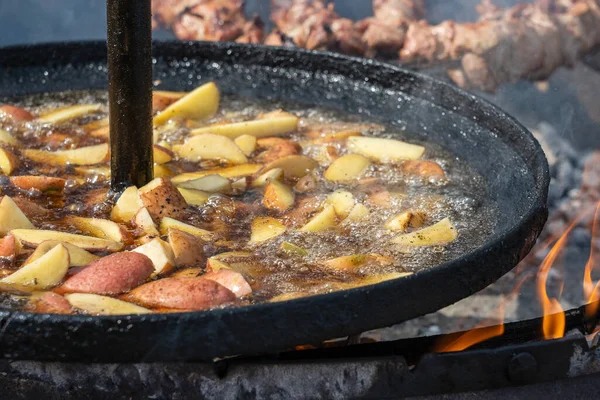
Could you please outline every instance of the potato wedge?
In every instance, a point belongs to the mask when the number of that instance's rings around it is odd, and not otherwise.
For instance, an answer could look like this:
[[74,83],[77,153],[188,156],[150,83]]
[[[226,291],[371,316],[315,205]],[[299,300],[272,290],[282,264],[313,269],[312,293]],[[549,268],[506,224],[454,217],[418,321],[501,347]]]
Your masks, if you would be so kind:
[[29,264],[22,266],[19,270],[4,278],[0,282],[8,284],[14,284],[21,285],[38,290],[48,289],[57,285],[64,279],[69,267],[69,255],[68,251],[63,245],[59,244],[35,261]]
[[259,243],[281,235],[286,231],[285,225],[280,221],[274,218],[268,217],[256,217],[253,221],[251,227],[251,236],[250,243]]
[[199,237],[205,240],[211,240],[213,233],[209,231],[181,222],[171,218],[165,217],[161,222],[160,227],[160,231],[161,235],[169,234],[168,233],[169,228],[174,228],[190,234],[194,236]]
[[118,222],[130,222],[137,212],[144,206],[138,194],[138,188],[134,186],[127,187],[120,196],[114,206],[111,212],[111,220]]
[[8,235],[0,239],[0,261],[4,262],[8,261],[10,265],[21,252],[21,246],[17,239],[12,235]]
[[178,267],[187,267],[200,265],[204,265],[206,262],[206,258],[204,252],[204,242],[196,236],[190,234],[175,228],[168,228],[168,240],[173,252],[175,264]]
[[268,183],[265,187],[262,203],[266,208],[283,212],[291,208],[294,204],[295,200],[295,196],[292,190],[287,186],[279,181],[273,180]]
[[321,211],[312,218],[311,218],[309,222],[300,229],[300,231],[305,232],[319,232],[327,230],[333,227],[337,224],[337,215],[333,206],[329,205],[325,205],[322,211]]
[[170,105],[177,101],[187,94],[186,92],[181,92],[159,91],[153,91],[152,96],[152,112],[154,113],[162,111]]
[[55,289],[56,292],[61,294],[68,293],[90,293],[104,295],[108,294],[113,295],[125,293],[142,284],[149,278],[154,271],[154,267],[151,260],[146,256],[142,254],[133,252],[119,252],[99,259],[67,278],[61,286]]
[[168,179],[162,178],[156,178],[139,189],[138,192],[140,198],[155,222],[159,223],[161,219],[165,217],[178,218],[183,215],[187,207],[187,203],[184,198],[174,185]]
[[269,181],[274,180],[280,181],[283,177],[283,170],[280,168],[276,168],[268,171],[257,177],[252,183],[252,187],[259,188],[257,187],[262,187],[266,186]]
[[362,177],[371,163],[368,158],[358,154],[348,154],[337,159],[328,167],[323,176],[328,180],[338,182],[350,181],[358,179]]
[[10,175],[19,167],[20,163],[18,158],[11,152],[3,148],[0,148],[0,170],[6,175]]
[[230,265],[220,260],[213,257],[212,257],[207,260],[207,271],[219,271],[224,269],[231,270],[231,269]]
[[370,158],[382,163],[392,163],[407,160],[412,160],[420,158],[426,149],[422,146],[416,145],[397,140],[371,137],[355,136],[347,139],[347,146],[350,151]]
[[426,217],[425,213],[418,211],[406,211],[397,215],[388,221],[385,225],[386,228],[392,231],[406,231],[410,227],[414,228],[418,228],[422,227],[425,221]]
[[184,182],[178,185],[179,188],[189,189],[199,191],[211,193],[227,193],[231,192],[232,188],[231,182],[227,179],[217,174],[212,174],[199,178]]
[[195,136],[188,139],[177,151],[180,157],[186,160],[194,162],[201,160],[224,160],[233,164],[244,164],[248,162],[246,155],[242,151],[232,140],[226,137],[209,133]]
[[154,163],[159,164],[165,164],[173,160],[174,156],[174,153],[170,150],[156,144],[153,147],[153,155]]
[[102,315],[118,315],[141,314],[151,313],[151,311],[145,308],[120,300],[111,297],[87,293],[74,293],[70,294],[66,294],[65,297],[72,306],[89,314]]
[[263,168],[263,164],[244,164],[225,168],[220,168],[214,169],[181,174],[173,177],[171,181],[175,184],[179,185],[183,182],[213,174],[217,174],[227,178],[238,178],[247,176],[251,176]]
[[115,241],[87,236],[67,233],[50,230],[20,229],[14,229],[10,231],[22,244],[28,247],[36,247],[45,241],[51,240],[69,243],[89,251],[108,251],[113,252],[122,250],[123,244]]
[[49,251],[59,244],[63,245],[69,253],[69,257],[70,267],[83,267],[101,258],[79,247],[69,243],[52,240],[42,242],[27,259],[23,265],[29,264],[39,259]]
[[342,256],[328,260],[321,263],[325,268],[335,272],[352,273],[356,273],[360,272],[360,268],[369,265],[374,265],[379,267],[392,265],[394,261],[392,258],[375,254],[352,254],[354,255]]
[[204,205],[210,196],[210,193],[203,192],[198,190],[186,189],[187,188],[178,187],[179,192],[180,192],[188,204],[194,206],[200,206]]
[[455,240],[458,236],[457,231],[448,217],[433,225],[410,233],[397,236],[391,240],[392,243],[408,247],[415,247],[441,245],[449,243]]
[[10,176],[10,182],[14,185],[24,190],[36,189],[44,193],[61,192],[64,190],[65,183],[65,179],[52,177],[42,176],[23,175],[23,176]]
[[249,135],[259,137],[280,136],[296,130],[298,126],[299,119],[295,116],[285,116],[281,117],[276,117],[243,122],[239,122],[227,124],[213,125],[192,130],[190,135],[200,135],[210,133],[224,136],[233,139],[243,135]]
[[152,262],[154,266],[154,271],[153,276],[169,273],[175,266],[175,257],[170,244],[158,238],[155,238],[147,243],[131,251],[146,255]]
[[6,144],[12,146],[19,146],[20,143],[18,139],[15,138],[12,134],[5,130],[1,129],[0,130],[0,143]]
[[126,229],[122,226],[110,220],[95,218],[87,218],[75,216],[68,216],[63,219],[68,223],[91,236],[108,239],[118,242],[127,243],[131,241],[131,238]]
[[8,119],[14,121],[24,122],[25,121],[30,121],[34,119],[33,115],[25,109],[19,107],[8,105],[2,105],[0,108],[0,117]]
[[91,167],[87,167],[83,166],[85,167],[74,167],[74,169],[78,174],[85,175],[93,175],[102,176],[108,178],[110,177],[111,173],[110,168],[101,166]]
[[34,225],[31,222],[12,199],[8,196],[4,196],[0,202],[0,234],[3,236],[13,229],[35,229]]
[[210,272],[201,276],[202,278],[210,280],[220,284],[228,289],[239,298],[246,296],[252,293],[252,289],[242,274],[228,269],[222,269],[215,272]]
[[314,169],[318,167],[318,162],[309,157],[301,155],[292,155],[283,157],[266,165],[261,172],[262,173],[278,168],[282,169],[285,179],[299,179],[311,172]]
[[248,158],[256,149],[257,145],[257,139],[255,136],[247,135],[242,135],[238,137],[233,140]]
[[330,194],[324,202],[333,206],[337,215],[343,218],[347,217],[352,210],[355,206],[355,201],[354,196],[350,192],[343,190],[337,190]]
[[145,236],[152,238],[160,235],[152,218],[146,207],[141,207],[138,211],[133,218],[133,221],[136,226],[141,229]]
[[220,94],[218,88],[213,82],[209,82],[193,90],[169,106],[153,118],[153,122],[154,126],[159,126],[167,122],[172,119],[191,119],[195,120],[209,118],[215,115],[218,109],[220,100]]
[[79,148],[76,149],[53,151],[47,151],[31,149],[23,149],[22,154],[29,159],[43,164],[55,166],[76,165],[93,165],[107,161],[109,157],[109,145],[107,143]]
[[65,122],[69,120],[75,119],[83,116],[89,114],[99,111],[101,108],[101,104],[82,104],[78,105],[70,106],[60,108],[49,112],[44,114],[37,118],[38,122],[57,124]]
[[348,215],[344,222],[357,222],[363,219],[367,216],[369,215],[370,211],[367,207],[362,204],[358,203],[352,209]]
[[173,172],[169,166],[164,164],[157,164],[155,163],[153,167],[153,172],[154,178],[170,178],[174,175]]

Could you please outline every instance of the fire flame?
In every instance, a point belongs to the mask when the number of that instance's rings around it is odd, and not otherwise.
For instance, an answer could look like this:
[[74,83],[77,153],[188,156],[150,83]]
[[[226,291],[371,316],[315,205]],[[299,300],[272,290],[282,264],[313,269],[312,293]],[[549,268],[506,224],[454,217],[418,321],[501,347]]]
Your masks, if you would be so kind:
[[597,204],[592,227],[592,234],[591,247],[589,257],[585,267],[583,282],[583,287],[584,295],[587,301],[586,312],[586,317],[596,317],[600,303],[600,280],[595,285],[592,277],[592,273],[595,267],[595,261],[596,255],[595,246],[595,242],[598,237],[598,225],[600,217],[600,201]]

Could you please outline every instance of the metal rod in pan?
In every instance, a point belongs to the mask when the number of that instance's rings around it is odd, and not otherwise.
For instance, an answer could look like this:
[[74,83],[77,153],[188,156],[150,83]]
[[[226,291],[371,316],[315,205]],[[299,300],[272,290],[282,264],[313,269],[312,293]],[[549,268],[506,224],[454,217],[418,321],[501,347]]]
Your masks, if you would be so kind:
[[111,154],[111,188],[115,191],[120,191],[129,185],[142,186],[151,180],[153,175],[152,134],[152,70],[151,47],[151,11],[150,0],[107,0],[107,22],[109,85],[109,107]]

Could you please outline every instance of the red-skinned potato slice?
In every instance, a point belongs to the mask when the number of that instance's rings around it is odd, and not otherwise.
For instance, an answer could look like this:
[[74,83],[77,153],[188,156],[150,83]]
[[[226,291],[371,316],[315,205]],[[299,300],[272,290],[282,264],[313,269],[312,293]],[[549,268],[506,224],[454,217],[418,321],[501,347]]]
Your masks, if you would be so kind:
[[166,308],[185,310],[203,310],[212,308],[235,300],[235,294],[223,286],[211,280],[200,278],[166,278],[145,284],[133,290],[122,297],[125,301],[130,301],[147,307]]
[[229,269],[220,269],[219,271],[213,272],[208,273],[202,276],[202,278],[211,280],[216,282],[222,285],[228,289],[235,294],[237,298],[243,297],[252,293],[252,289],[244,277],[240,273],[233,271]]
[[34,116],[26,110],[22,108],[14,106],[8,105],[0,106],[0,116],[14,121],[24,122],[25,121],[30,121],[34,119]]
[[41,176],[25,175],[23,176],[14,176],[10,177],[10,182],[14,185],[24,190],[36,189],[46,193],[47,192],[63,192],[65,184],[65,179],[53,177]]
[[172,184],[170,180],[163,178],[156,178],[149,183],[138,190],[140,199],[156,223],[159,223],[164,217],[168,217],[176,219],[182,217],[187,207],[187,203],[175,185]]
[[34,312],[41,313],[69,314],[72,310],[71,304],[62,296],[53,292],[38,292],[31,295],[30,297],[26,309]]
[[59,293],[82,293],[105,294],[119,294],[124,293],[143,283],[154,271],[154,267],[152,261],[146,256],[142,254],[130,252],[123,252],[110,255],[102,258],[94,262],[66,280],[60,287],[55,290]]

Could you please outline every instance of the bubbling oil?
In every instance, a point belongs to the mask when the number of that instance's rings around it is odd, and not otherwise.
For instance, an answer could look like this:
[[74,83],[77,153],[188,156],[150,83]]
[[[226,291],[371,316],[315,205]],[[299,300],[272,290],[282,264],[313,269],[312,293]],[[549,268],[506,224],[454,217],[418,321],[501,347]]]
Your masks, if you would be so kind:
[[[318,159],[322,147],[306,140],[305,131],[311,127],[332,124],[361,125],[364,135],[404,140],[423,145],[427,150],[422,158],[437,162],[444,170],[446,178],[438,182],[426,181],[402,173],[394,164],[372,164],[363,179],[377,182],[389,195],[389,203],[384,207],[369,205],[371,212],[367,218],[358,222],[343,222],[337,228],[323,232],[301,232],[297,229],[289,229],[281,235],[259,244],[249,244],[250,228],[253,219],[259,216],[278,216],[259,206],[263,189],[251,189],[238,196],[213,195],[204,206],[195,208],[185,221],[201,228],[212,228],[216,219],[228,226],[226,244],[210,243],[204,248],[208,256],[230,251],[244,251],[251,255],[233,256],[227,260],[232,269],[242,273],[253,287],[253,296],[239,303],[261,302],[286,293],[316,294],[343,289],[356,278],[395,272],[418,272],[462,256],[480,246],[493,231],[497,217],[497,211],[487,192],[485,179],[479,175],[463,160],[459,159],[435,143],[415,140],[396,127],[366,120],[359,116],[311,106],[226,96],[222,99],[219,112],[212,119],[193,123],[193,128],[216,123],[245,121],[279,108],[301,117],[301,130],[285,137],[302,144],[304,155]],[[58,126],[28,124],[24,127],[14,127],[0,121],[0,128],[17,133],[27,147],[49,150],[44,138],[51,132],[67,132],[70,139],[52,150],[97,144],[103,140],[86,135],[83,125],[107,117],[107,93],[102,91],[56,93],[30,96],[11,103],[39,113],[64,106],[82,103],[99,103],[104,105],[98,113]],[[39,194],[32,194],[55,214],[35,223],[44,228],[80,233],[72,227],[61,223],[61,218],[70,214],[108,219],[113,202],[110,197],[94,205],[87,205],[85,200],[91,191],[109,192],[109,180],[104,176],[86,176],[85,180],[67,187],[64,199],[53,203]],[[457,241],[441,246],[401,248],[389,242],[397,234],[386,229],[385,223],[399,213],[414,209],[425,210],[429,224],[449,217],[458,231]],[[368,193],[360,183],[342,184],[328,181],[322,177],[326,166],[322,165],[316,169],[317,185],[310,193],[297,193],[296,204],[310,203],[321,204],[334,190],[343,189],[352,193],[358,203],[368,202]],[[351,274],[321,268],[323,262],[343,255],[376,254],[394,260],[387,264],[367,263]],[[189,127],[176,126],[160,129],[160,139],[172,144],[182,143],[189,133]],[[23,173],[62,176],[74,173],[68,168],[55,167],[40,172],[39,165],[25,163]],[[168,164],[174,174],[193,171],[214,163],[197,164],[175,160]],[[291,254],[281,248],[285,241],[304,250],[303,254]],[[347,153],[344,143],[331,143],[340,156]],[[240,202],[248,205],[251,212],[239,213],[234,209]]]

